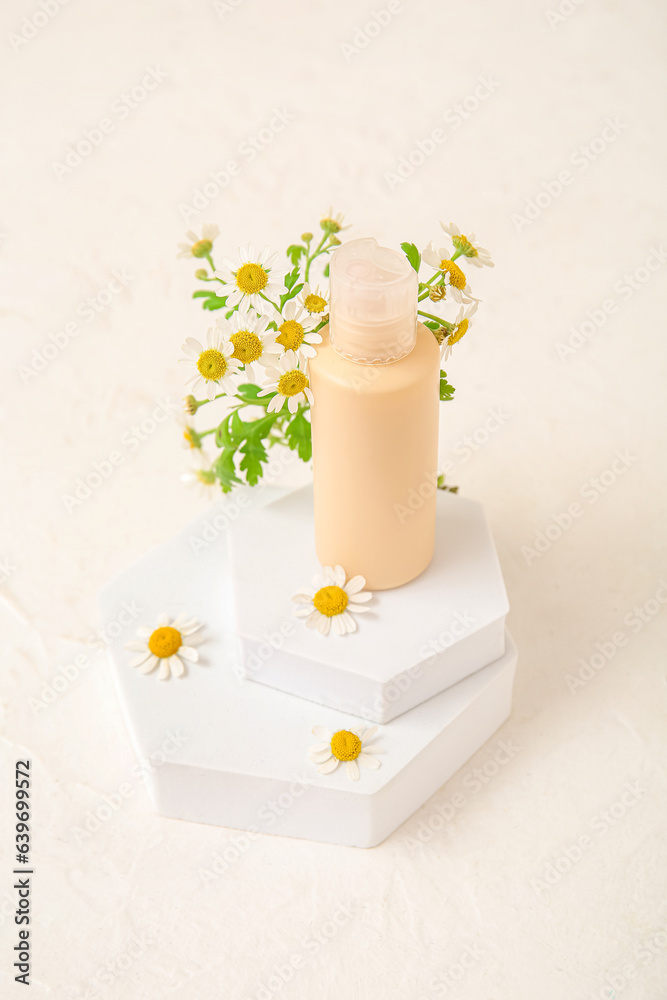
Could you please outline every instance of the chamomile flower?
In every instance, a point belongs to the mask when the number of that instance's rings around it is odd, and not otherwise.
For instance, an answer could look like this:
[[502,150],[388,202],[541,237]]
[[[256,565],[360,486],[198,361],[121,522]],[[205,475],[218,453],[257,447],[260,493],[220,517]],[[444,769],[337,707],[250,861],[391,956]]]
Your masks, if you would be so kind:
[[275,337],[276,343],[286,350],[293,351],[301,362],[307,363],[308,359],[316,356],[317,350],[311,345],[322,343],[322,336],[313,330],[318,321],[300,308],[293,299],[285,304],[282,314],[276,312],[274,319],[278,327],[278,333]]
[[190,468],[181,474],[180,481],[186,486],[194,489],[200,498],[209,501],[214,498],[215,488],[218,480],[210,464],[210,460],[203,451],[198,451],[193,455]]
[[186,356],[178,360],[185,366],[187,371],[186,385],[192,387],[195,392],[204,392],[208,399],[212,400],[220,393],[224,392],[232,395],[236,393],[240,368],[240,362],[232,356],[234,352],[234,345],[224,337],[222,330],[218,327],[213,327],[208,330],[206,348],[195,338],[188,337],[181,347]]
[[223,262],[224,266],[214,272],[214,276],[233,286],[231,290],[223,289],[220,294],[227,295],[227,308],[242,304],[246,309],[253,305],[259,312],[262,302],[262,295],[269,299],[276,299],[284,290],[282,282],[286,270],[276,268],[275,263],[279,257],[277,253],[271,254],[268,247],[257,253],[253,245],[247,246],[239,248],[236,261],[225,257]]
[[343,213],[338,213],[334,215],[332,206],[322,218],[320,222],[320,227],[327,233],[334,234],[351,227],[343,225],[344,219]]
[[422,254],[422,260],[433,268],[442,272],[443,278],[443,283],[449,287],[453,299],[459,304],[477,301],[471,294],[471,290],[465,274],[455,261],[449,260],[446,248],[437,249],[431,241]]
[[201,438],[188,418],[187,413],[183,412],[176,413],[176,421],[182,433],[182,446],[189,450],[202,449]]
[[176,258],[192,257],[197,258],[201,258],[205,257],[211,253],[214,241],[220,232],[218,225],[206,223],[202,227],[202,236],[198,236],[196,232],[192,230],[187,231],[186,236],[187,242],[178,243],[179,251]]
[[363,606],[372,599],[372,593],[364,590],[366,579],[358,574],[346,582],[346,574],[344,569],[338,565],[334,567],[324,567],[324,574],[313,579],[314,590],[305,590],[293,596],[292,601],[300,605],[294,612],[296,617],[305,618],[306,627],[316,629],[321,635],[328,636],[332,628],[334,633],[342,636],[356,631],[357,625],[353,614],[366,613],[369,609]]
[[476,302],[465,311],[462,305],[454,322],[454,327],[450,334],[443,340],[442,345],[443,351],[442,356],[443,360],[447,360],[451,354],[454,344],[460,341],[467,331],[469,327],[471,319],[477,309],[477,304]]
[[474,265],[478,267],[486,266],[493,267],[494,263],[491,258],[489,251],[482,247],[476,244],[476,238],[474,233],[470,232],[468,236],[461,233],[457,226],[452,223],[447,225],[441,221],[441,226],[446,233],[452,238],[453,245],[463,255],[469,258]]
[[200,657],[195,647],[202,638],[194,634],[201,628],[201,624],[183,614],[170,622],[169,616],[163,613],[158,617],[156,628],[141,627],[137,629],[137,639],[125,644],[125,649],[139,654],[130,662],[130,666],[138,669],[141,674],[148,674],[159,666],[157,676],[158,680],[167,680],[172,676],[178,678],[185,674],[187,662],[196,663]]
[[333,733],[324,727],[316,725],[311,731],[321,742],[309,747],[309,759],[318,766],[319,774],[329,774],[336,770],[340,763],[344,762],[347,776],[352,781],[359,781],[360,774],[359,765],[376,770],[382,765],[376,756],[384,752],[383,748],[370,742],[378,730],[377,726],[355,730],[340,730]]
[[269,320],[267,316],[260,316],[252,311],[244,312],[236,311],[230,320],[220,319],[218,323],[224,337],[230,341],[233,347],[232,358],[256,376],[261,375],[265,367],[275,365],[284,349],[275,341],[275,330],[267,331]]
[[299,404],[307,402],[313,405],[313,394],[309,387],[309,379],[303,370],[299,368],[298,358],[293,351],[287,350],[281,356],[276,367],[266,369],[266,381],[263,388],[257,395],[264,396],[275,392],[275,396],[268,403],[267,412],[279,412],[287,399],[289,413],[296,413]]
[[313,289],[307,281],[303,287],[298,300],[304,309],[319,321],[323,319],[327,311],[328,303],[328,291],[321,292],[319,287]]

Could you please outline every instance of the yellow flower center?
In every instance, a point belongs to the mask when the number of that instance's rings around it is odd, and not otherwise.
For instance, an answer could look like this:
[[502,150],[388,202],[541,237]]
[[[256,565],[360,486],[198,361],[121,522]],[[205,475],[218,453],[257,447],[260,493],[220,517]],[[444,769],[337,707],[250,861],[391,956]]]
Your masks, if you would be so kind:
[[231,335],[230,339],[235,348],[232,357],[240,361],[245,364],[251,363],[260,358],[263,352],[263,345],[258,335],[248,330],[241,330],[236,333]]
[[201,353],[197,362],[197,368],[202,377],[207,380],[217,381],[223,376],[227,370],[227,360],[223,354],[218,349],[208,349]]
[[448,345],[451,346],[460,341],[467,331],[469,326],[469,320],[466,318],[461,321],[450,335],[447,341]]
[[202,258],[211,252],[213,245],[210,240],[203,239],[198,241],[192,246],[191,250],[193,257]]
[[322,588],[317,591],[314,596],[313,601],[314,606],[319,612],[327,617],[332,617],[340,614],[344,612],[348,604],[348,596],[344,589],[334,585],[330,585]]
[[442,260],[440,264],[440,269],[449,275],[449,281],[452,286],[461,290],[466,287],[466,277],[464,273],[456,263],[450,260]]
[[323,313],[326,307],[326,300],[320,296],[315,294],[309,294],[306,298],[304,304],[308,312],[313,313]]
[[295,320],[288,320],[279,327],[280,333],[276,338],[276,342],[284,346],[286,350],[296,350],[301,346],[304,341],[305,332],[303,326]]
[[157,628],[151,635],[148,642],[148,646],[151,653],[160,658],[166,658],[175,654],[182,645],[182,637],[180,632],[175,628],[168,626]]
[[277,391],[282,395],[288,397],[294,396],[303,391],[309,384],[308,378],[301,371],[294,369],[282,375],[278,383]]
[[462,234],[459,236],[452,237],[453,245],[464,255],[468,257],[473,257],[479,253],[474,246],[470,243],[465,235]]
[[350,731],[341,730],[333,734],[331,741],[331,750],[334,757],[341,761],[347,761],[356,759],[361,752],[362,746],[360,738]]
[[268,282],[268,274],[266,270],[258,264],[252,263],[247,263],[242,265],[236,273],[235,278],[237,286],[244,294],[252,294],[260,292],[265,288]]

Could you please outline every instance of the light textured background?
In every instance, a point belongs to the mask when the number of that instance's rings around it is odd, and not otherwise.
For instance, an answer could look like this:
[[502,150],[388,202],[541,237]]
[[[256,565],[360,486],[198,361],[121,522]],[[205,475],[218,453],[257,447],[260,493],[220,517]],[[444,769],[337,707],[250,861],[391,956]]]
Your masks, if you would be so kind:
[[[2,777],[0,970],[3,996],[23,995],[11,980],[13,820],[8,792],[17,755],[34,760],[34,997],[176,998],[393,998],[455,996],[473,1000],[573,1000],[600,997],[657,1000],[665,996],[667,937],[665,861],[665,515],[665,272],[641,270],[665,237],[665,6],[656,0],[559,0],[491,2],[408,2],[365,48],[347,57],[343,48],[385,2],[238,0],[226,10],[183,0],[70,0],[25,42],[13,39],[40,10],[36,0],[2,4],[2,353]],[[242,158],[243,170],[195,221],[220,223],[219,253],[248,241],[282,248],[332,204],[355,224],[349,235],[374,234],[390,244],[439,238],[439,218],[475,230],[498,264],[475,282],[485,303],[449,366],[457,401],[443,408],[441,450],[464,494],[483,500],[492,520],[512,602],[510,624],[521,653],[513,715],[500,734],[385,844],[369,852],[261,837],[212,882],[202,877],[235,834],[156,818],[132,773],[133,761],[101,654],[94,649],[97,591],[109,577],[182,526],[203,504],[178,482],[186,458],[171,418],[140,440],[134,430],[164,398],[176,403],[183,391],[176,360],[183,335],[203,333],[206,319],[190,299],[193,266],[173,257],[185,228],[179,207],[231,158]],[[52,165],[105,116],[116,125],[89,157],[59,180]],[[62,497],[115,449],[124,460],[90,498],[68,513]],[[447,138],[406,181],[392,187],[385,176],[438,126]],[[251,163],[239,156],[240,145],[267,124],[275,107],[295,117]],[[122,267],[133,275],[126,289],[91,323],[78,310]],[[124,120],[110,109],[153,66],[167,76]],[[47,709],[33,702],[82,648],[88,660]],[[537,557],[523,550],[575,502],[582,513]],[[129,779],[133,793],[88,837],[76,832]],[[583,685],[567,684],[599,644],[614,656]],[[78,319],[80,333],[35,372],[50,336]],[[557,351],[590,312],[605,320],[567,357]],[[481,78],[493,80],[493,93],[463,120],[454,109],[473,94]],[[602,493],[591,481],[610,468],[618,451],[629,457]],[[519,747],[510,763],[493,766],[499,739]],[[445,822],[436,809],[458,792],[465,800]],[[583,155],[612,118],[619,134]],[[304,965],[284,983],[280,971],[294,954]],[[516,219],[542,191],[530,225]],[[572,178],[560,194],[553,182],[564,169]]]

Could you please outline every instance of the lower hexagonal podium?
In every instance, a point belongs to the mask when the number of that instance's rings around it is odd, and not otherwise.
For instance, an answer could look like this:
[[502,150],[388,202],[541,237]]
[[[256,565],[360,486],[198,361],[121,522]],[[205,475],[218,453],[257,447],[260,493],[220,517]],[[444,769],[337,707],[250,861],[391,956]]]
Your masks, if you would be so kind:
[[[323,706],[240,676],[238,643],[232,609],[232,584],[225,527],[242,506],[232,498],[203,514],[182,533],[151,552],[105,588],[100,600],[104,622],[117,621],[119,608],[128,600],[141,610],[140,618],[110,645],[109,653],[120,700],[137,755],[155,761],[146,780],[155,809],[164,816],[246,830],[362,847],[377,845],[402,823],[484,744],[509,715],[516,654],[510,639],[502,657],[382,726],[372,740],[384,749],[379,770],[362,770],[359,782],[350,782],[343,767],[331,774],[321,774],[308,758],[312,726],[320,725],[332,730],[357,728],[361,719],[338,709]],[[189,664],[184,678],[159,681],[155,673],[143,675],[129,665],[133,656],[122,648],[139,625],[154,628],[160,612],[175,616],[184,613],[204,623],[199,663]],[[273,499],[275,492],[265,488],[249,501],[253,505]],[[271,565],[272,552],[265,553],[265,566]],[[285,581],[288,598],[292,580]],[[252,509],[240,518],[252,518]]]

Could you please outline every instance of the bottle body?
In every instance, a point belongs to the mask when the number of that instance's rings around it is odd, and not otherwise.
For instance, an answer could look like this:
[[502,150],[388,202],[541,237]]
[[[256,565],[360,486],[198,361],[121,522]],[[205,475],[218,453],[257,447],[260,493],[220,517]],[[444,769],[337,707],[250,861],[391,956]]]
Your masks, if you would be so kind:
[[315,401],[311,411],[313,452],[315,539],[318,558],[323,565],[341,564],[349,576],[363,574],[370,590],[388,589],[405,583],[419,575],[428,565],[434,552],[436,507],[440,352],[433,333],[418,323],[415,347],[405,358],[388,364],[360,364],[342,357],[332,346],[326,329],[322,331],[323,340],[309,366],[309,378]]

